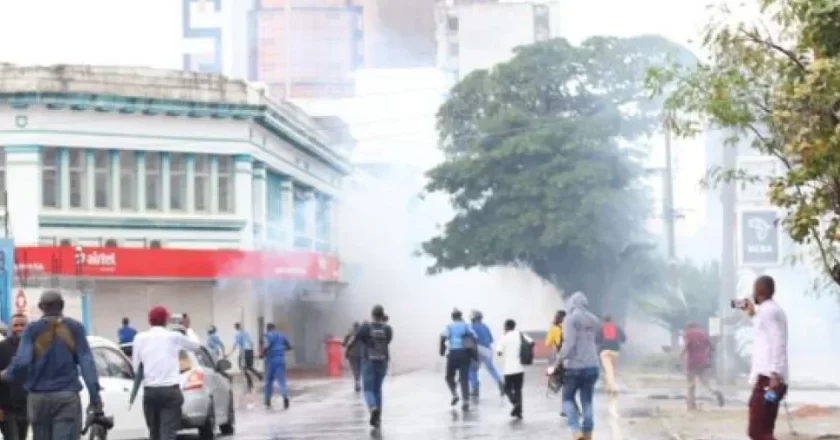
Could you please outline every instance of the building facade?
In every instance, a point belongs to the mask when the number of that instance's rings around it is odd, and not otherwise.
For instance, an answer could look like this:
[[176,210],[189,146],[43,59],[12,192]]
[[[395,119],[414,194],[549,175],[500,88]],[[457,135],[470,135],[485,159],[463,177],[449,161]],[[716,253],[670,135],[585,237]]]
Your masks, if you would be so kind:
[[[264,322],[273,321],[299,338],[312,338],[318,329],[306,327],[335,294],[339,279],[335,233],[340,182],[349,170],[348,160],[331,148],[324,129],[295,107],[274,101],[262,90],[217,75],[147,69],[68,66],[27,68],[7,65],[0,67],[0,182],[3,192],[2,208],[6,234],[16,242],[14,284],[20,288],[50,285],[82,291],[89,299],[89,321],[92,332],[111,337],[123,315],[143,326],[149,305],[162,304],[174,311],[189,312],[200,335],[212,323],[229,335],[234,322],[241,322],[256,335]],[[12,292],[3,292],[5,302],[14,301]]]
[[437,59],[438,67],[448,73],[454,83],[476,69],[487,69],[498,63],[506,61],[511,58],[516,47],[526,45],[560,36],[559,22],[560,6],[558,2],[529,0],[437,0],[435,15],[436,19]]

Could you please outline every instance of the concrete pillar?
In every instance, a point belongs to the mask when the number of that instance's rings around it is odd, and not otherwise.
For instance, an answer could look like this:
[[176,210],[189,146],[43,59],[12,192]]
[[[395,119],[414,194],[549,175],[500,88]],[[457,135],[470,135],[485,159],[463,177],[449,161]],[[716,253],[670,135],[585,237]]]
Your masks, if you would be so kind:
[[15,190],[10,186],[8,191],[7,210],[9,217],[9,231],[16,245],[37,245],[39,241],[39,216],[41,204],[41,188],[42,182],[40,168],[40,158],[41,146],[37,145],[5,145],[7,182],[22,182],[26,186],[25,190]]
[[146,211],[146,177],[145,156],[143,151],[139,151],[134,154],[136,154],[137,186],[136,188],[137,206],[137,211],[141,213]]
[[193,154],[185,154],[186,198],[186,213],[195,213],[195,159]]
[[249,155],[236,155],[234,158],[234,199],[235,213],[238,218],[243,218],[247,220],[246,224],[241,231],[240,236],[240,243],[243,249],[252,249],[254,246],[253,223],[253,158]]
[[282,181],[281,188],[281,221],[284,232],[284,242],[281,246],[286,249],[292,249],[294,246],[295,233],[294,222],[294,183],[290,180]]
[[255,231],[254,232],[255,245],[260,248],[264,247],[267,241],[267,225],[268,221],[267,212],[267,182],[266,169],[263,163],[258,162],[253,165],[252,192],[252,214]]
[[95,157],[96,151],[91,149],[84,150],[85,176],[84,175],[85,183],[85,190],[86,194],[82,197],[86,204],[86,210],[92,212],[96,209],[95,206]]
[[307,191],[304,207],[305,209],[305,234],[309,241],[309,250],[315,250],[317,239],[316,235],[317,225],[317,216],[318,198],[321,196],[314,190]]
[[59,179],[59,209],[69,209],[70,203],[69,153],[68,148],[58,148],[58,155]]
[[111,173],[110,191],[112,195],[112,209],[116,211],[121,210],[120,171],[121,173],[119,150],[111,150],[109,153],[109,161]]
[[218,199],[219,197],[218,178],[219,174],[219,157],[213,154],[210,158],[210,213],[218,213],[219,207]]
[[171,189],[170,174],[171,167],[170,166],[170,156],[168,152],[161,153],[160,162],[161,166],[160,170],[161,176],[160,175],[161,183],[161,211],[165,213],[170,213],[170,193]]

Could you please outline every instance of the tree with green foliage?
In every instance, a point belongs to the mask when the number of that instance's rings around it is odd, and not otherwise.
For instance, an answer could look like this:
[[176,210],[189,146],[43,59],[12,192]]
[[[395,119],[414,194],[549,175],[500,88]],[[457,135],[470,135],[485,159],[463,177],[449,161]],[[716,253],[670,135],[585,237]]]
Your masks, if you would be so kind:
[[652,271],[644,260],[649,259],[645,223],[650,218],[648,190],[641,183],[643,149],[623,146],[622,141],[636,141],[659,126],[662,105],[647,98],[644,83],[648,68],[665,65],[672,55],[684,57],[686,50],[656,35],[631,38],[593,37],[576,46],[560,38],[519,48],[510,61],[469,75],[456,85],[436,116],[445,160],[430,171],[427,191],[448,194],[456,213],[437,236],[423,244],[423,250],[434,259],[431,273],[451,269],[513,265],[531,268],[536,274],[566,292],[586,291],[594,309],[623,315],[627,295],[636,287],[643,287]]
[[[766,180],[768,200],[784,212],[782,226],[796,243],[807,245],[814,249],[821,266],[836,283],[840,283],[837,262],[840,218],[840,78],[840,7],[835,0],[757,0],[762,12],[762,21],[754,24],[733,19],[733,11],[724,8],[710,21],[701,40],[708,59],[690,68],[678,67],[651,70],[648,84],[655,93],[668,95],[666,105],[674,116],[670,123],[677,134],[690,137],[709,127],[727,132],[729,145],[748,142],[759,153],[776,158],[783,172]],[[717,170],[709,176],[714,180],[747,180],[755,182],[763,177],[736,170]]]

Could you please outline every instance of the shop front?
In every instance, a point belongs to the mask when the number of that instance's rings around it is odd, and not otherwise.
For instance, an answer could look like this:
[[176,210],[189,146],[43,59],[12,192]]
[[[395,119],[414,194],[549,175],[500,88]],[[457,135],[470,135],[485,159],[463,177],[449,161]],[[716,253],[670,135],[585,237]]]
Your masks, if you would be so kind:
[[298,361],[302,364],[318,364],[321,347],[313,336],[326,331],[316,328],[324,320],[318,318],[333,304],[340,292],[339,266],[336,256],[309,252],[126,248],[55,246],[15,247],[12,291],[4,289],[2,301],[6,313],[15,311],[16,291],[25,291],[29,311],[43,288],[58,288],[67,293],[69,301],[78,301],[78,313],[92,334],[114,339],[123,317],[127,317],[139,329],[147,328],[146,313],[153,305],[163,305],[173,313],[189,313],[194,331],[203,336],[210,325],[216,325],[225,344],[229,346],[233,340],[233,324],[239,322],[255,336],[261,335],[265,323],[273,322],[288,333],[293,342],[301,347]]

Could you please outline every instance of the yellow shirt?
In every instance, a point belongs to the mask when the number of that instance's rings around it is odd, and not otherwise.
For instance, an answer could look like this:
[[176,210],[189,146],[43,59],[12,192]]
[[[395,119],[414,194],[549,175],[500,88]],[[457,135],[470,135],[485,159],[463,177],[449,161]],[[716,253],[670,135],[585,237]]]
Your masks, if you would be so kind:
[[558,325],[552,325],[548,331],[545,341],[545,345],[549,347],[555,347],[559,346],[562,340],[562,327]]

